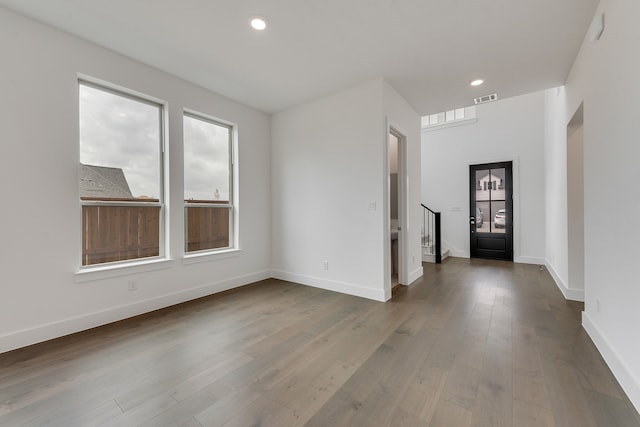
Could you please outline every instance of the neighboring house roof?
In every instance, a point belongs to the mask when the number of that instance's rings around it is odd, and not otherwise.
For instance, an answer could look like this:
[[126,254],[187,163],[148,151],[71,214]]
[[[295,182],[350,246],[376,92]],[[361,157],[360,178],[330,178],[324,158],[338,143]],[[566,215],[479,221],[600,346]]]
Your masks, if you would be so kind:
[[491,180],[495,178],[504,179],[505,177],[505,172],[504,168],[499,168],[495,169],[491,169],[491,175],[488,173],[485,175],[480,179],[481,181],[486,180]]
[[119,168],[115,168],[99,166],[80,164],[80,172],[79,176],[80,186],[80,197],[101,198],[134,198],[131,192],[123,170]]

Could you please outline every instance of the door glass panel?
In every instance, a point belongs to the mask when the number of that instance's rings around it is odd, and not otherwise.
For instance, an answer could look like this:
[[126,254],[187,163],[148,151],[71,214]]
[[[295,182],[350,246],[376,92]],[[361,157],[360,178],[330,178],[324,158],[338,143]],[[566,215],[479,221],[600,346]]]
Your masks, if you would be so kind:
[[505,189],[505,168],[489,169],[489,180],[491,184],[491,215],[490,219],[491,223],[491,233],[505,233],[506,225]]
[[496,169],[488,169],[476,170],[475,180],[476,202],[475,218],[476,218],[476,232],[495,233],[505,233],[506,210],[505,192],[505,168],[498,168]]
[[475,219],[477,232],[490,232],[491,223],[490,214],[490,202],[486,201],[476,202]]
[[505,206],[505,201],[491,201],[491,216],[489,221],[491,222],[491,233],[505,233],[506,227],[507,216]]
[[490,192],[487,186],[487,180],[490,170],[477,170],[476,173],[476,202],[484,201],[488,201],[487,202],[491,200],[490,196]]

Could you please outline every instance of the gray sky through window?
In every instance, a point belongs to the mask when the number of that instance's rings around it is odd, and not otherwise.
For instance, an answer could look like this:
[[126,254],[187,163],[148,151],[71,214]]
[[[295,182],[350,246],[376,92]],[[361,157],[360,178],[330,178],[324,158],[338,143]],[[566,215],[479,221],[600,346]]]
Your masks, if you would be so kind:
[[79,89],[80,123],[80,163],[91,165],[118,168],[123,170],[132,193],[136,197],[145,196],[157,199],[160,195],[160,107],[121,96],[81,84]]
[[[199,200],[229,200],[230,173],[229,154],[229,128],[188,116],[184,116],[184,196],[186,200],[192,199]],[[217,189],[219,196],[215,196]]]
[[[122,169],[134,197],[146,196],[157,199],[160,195],[160,106],[140,101],[86,85],[81,84],[79,89],[80,123],[80,162],[84,164]],[[189,116],[184,116],[184,198],[200,200],[229,200],[230,188],[230,128]]]

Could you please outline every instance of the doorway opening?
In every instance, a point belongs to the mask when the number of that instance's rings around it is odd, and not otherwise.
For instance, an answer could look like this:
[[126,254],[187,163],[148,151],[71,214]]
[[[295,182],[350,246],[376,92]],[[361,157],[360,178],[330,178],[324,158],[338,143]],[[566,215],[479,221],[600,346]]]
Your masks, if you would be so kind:
[[470,257],[480,258],[497,259],[513,261],[513,201],[512,162],[500,162],[487,164],[471,165],[469,177],[470,187]]
[[405,186],[406,178],[405,162],[404,158],[405,154],[405,137],[393,128],[390,128],[388,138],[388,167],[389,223],[390,252],[389,267],[391,277],[390,282],[392,288],[400,284],[406,284],[404,262],[404,235],[406,211],[405,207],[406,195],[406,190]]
[[584,289],[584,167],[584,132],[583,127],[584,119],[582,103],[567,126],[567,204],[568,256],[568,283],[571,288]]

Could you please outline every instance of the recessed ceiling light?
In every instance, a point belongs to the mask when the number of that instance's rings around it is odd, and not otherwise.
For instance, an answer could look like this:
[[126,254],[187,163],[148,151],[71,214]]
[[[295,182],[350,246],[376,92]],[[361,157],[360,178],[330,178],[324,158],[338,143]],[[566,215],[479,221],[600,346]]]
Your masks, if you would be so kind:
[[256,30],[261,31],[265,29],[267,25],[266,19],[260,16],[254,16],[250,18],[250,26]]
[[472,86],[479,86],[483,84],[484,82],[484,80],[480,79],[476,79],[470,82],[471,87]]

